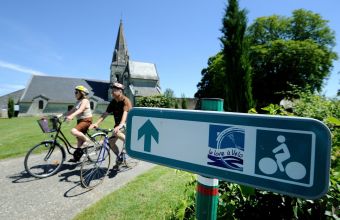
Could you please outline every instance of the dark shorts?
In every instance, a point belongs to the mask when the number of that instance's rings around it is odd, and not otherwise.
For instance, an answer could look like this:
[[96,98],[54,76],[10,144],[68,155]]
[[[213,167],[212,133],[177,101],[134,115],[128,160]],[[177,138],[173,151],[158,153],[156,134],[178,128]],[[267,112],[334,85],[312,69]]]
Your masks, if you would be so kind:
[[77,124],[75,128],[79,131],[85,134],[92,123],[92,117],[91,117],[89,118],[88,118],[77,120]]

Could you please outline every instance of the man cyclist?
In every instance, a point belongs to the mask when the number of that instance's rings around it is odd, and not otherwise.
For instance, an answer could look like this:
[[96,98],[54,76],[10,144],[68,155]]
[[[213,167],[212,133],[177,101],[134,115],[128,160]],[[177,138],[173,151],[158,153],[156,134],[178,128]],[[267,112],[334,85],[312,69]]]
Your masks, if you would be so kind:
[[125,126],[128,112],[132,107],[131,101],[123,93],[124,89],[124,85],[116,82],[112,84],[111,89],[112,87],[112,96],[113,98],[106,110],[95,123],[90,126],[90,129],[97,128],[100,124],[109,114],[113,114],[115,122],[114,130],[113,131],[113,136],[109,140],[109,144],[111,148],[117,157],[116,161],[116,165],[119,165],[123,159],[120,154],[121,151],[116,144],[116,141],[119,139],[125,142]]

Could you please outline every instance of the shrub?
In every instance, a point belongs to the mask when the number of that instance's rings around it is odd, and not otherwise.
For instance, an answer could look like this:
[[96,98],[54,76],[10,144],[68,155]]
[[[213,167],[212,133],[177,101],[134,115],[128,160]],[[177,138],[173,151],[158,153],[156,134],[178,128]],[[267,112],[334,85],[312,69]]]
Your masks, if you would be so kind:
[[173,101],[172,98],[167,97],[163,96],[159,96],[141,97],[137,98],[136,105],[138,107],[154,107],[167,108],[171,108],[172,106]]
[[14,111],[14,100],[11,98],[9,98],[8,101],[8,118],[10,118],[14,117],[15,112]]

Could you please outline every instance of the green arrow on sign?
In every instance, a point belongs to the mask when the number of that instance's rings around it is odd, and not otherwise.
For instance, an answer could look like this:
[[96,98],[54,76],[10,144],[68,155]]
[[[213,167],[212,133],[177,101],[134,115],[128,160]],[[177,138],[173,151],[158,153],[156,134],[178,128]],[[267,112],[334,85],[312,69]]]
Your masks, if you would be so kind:
[[158,144],[159,135],[159,133],[158,131],[155,127],[150,120],[147,120],[138,130],[138,141],[141,137],[145,136],[144,141],[144,151],[150,152],[151,150],[151,135]]

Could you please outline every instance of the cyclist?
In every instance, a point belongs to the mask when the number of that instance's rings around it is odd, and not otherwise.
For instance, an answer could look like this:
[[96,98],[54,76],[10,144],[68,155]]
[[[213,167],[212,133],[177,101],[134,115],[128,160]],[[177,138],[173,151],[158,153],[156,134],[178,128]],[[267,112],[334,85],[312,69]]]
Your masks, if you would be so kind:
[[74,158],[69,161],[71,162],[78,162],[81,157],[83,153],[81,149],[81,147],[85,147],[89,145],[91,143],[88,137],[85,136],[86,133],[88,129],[92,123],[92,114],[90,106],[90,103],[87,97],[89,93],[88,89],[85,87],[81,85],[75,87],[75,96],[77,100],[74,107],[69,111],[65,114],[65,120],[69,122],[70,121],[75,117],[77,118],[77,125],[73,128],[71,130],[71,134],[75,136],[76,137],[78,142],[76,151],[74,153]]
[[119,139],[125,142],[125,126],[128,113],[132,106],[130,99],[123,94],[124,89],[124,85],[116,82],[111,85],[112,93],[113,98],[106,110],[100,117],[97,122],[91,125],[89,129],[97,128],[102,121],[110,114],[113,114],[115,122],[115,124],[112,137],[109,140],[109,144],[111,148],[117,157],[116,161],[116,165],[119,165],[123,160],[120,154],[122,150],[120,150],[116,144],[116,141]]

